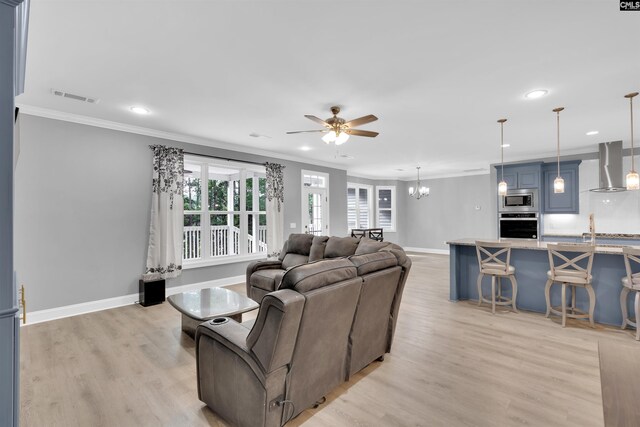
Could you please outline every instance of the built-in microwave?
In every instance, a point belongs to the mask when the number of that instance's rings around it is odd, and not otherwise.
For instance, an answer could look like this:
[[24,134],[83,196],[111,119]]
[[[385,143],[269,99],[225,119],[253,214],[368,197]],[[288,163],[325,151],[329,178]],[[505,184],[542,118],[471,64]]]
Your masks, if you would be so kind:
[[539,212],[538,195],[538,189],[515,189],[507,192],[507,195],[501,196],[500,205],[500,212]]

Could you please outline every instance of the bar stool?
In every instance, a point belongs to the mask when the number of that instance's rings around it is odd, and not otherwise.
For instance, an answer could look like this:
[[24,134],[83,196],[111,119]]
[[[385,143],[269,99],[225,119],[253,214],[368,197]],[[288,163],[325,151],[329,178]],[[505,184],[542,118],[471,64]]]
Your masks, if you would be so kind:
[[[595,308],[596,298],[591,282],[592,278],[591,271],[595,249],[593,245],[573,244],[547,244],[550,268],[547,274],[548,278],[545,288],[545,296],[547,309],[545,317],[549,317],[550,313],[562,316],[562,327],[566,326],[566,317],[580,319],[588,317],[591,327],[594,327],[593,313]],[[576,308],[576,290],[579,287],[586,289],[589,297],[589,309],[588,313]],[[553,283],[559,283],[562,287],[561,299],[562,307],[551,307],[550,290]],[[566,292],[567,285],[571,287],[571,305],[567,307]]]
[[[627,325],[629,325],[636,328],[635,340],[640,340],[640,330],[637,323],[640,318],[640,267],[640,248],[623,247],[623,252],[626,271],[626,275],[621,281],[623,286],[620,297],[620,301],[623,319],[621,329],[625,329]],[[634,307],[635,313],[635,322],[631,321],[628,316],[627,303],[627,297],[630,291],[635,291]]]
[[[494,315],[496,305],[506,306],[510,305],[517,314],[516,302],[517,292],[517,282],[515,278],[515,268],[510,265],[511,243],[507,242],[497,242],[475,241],[479,266],[479,273],[477,281],[478,293],[478,307],[484,302],[490,303]],[[485,275],[491,276],[491,299],[485,298],[482,291],[482,280]],[[502,277],[508,278],[512,286],[512,290],[511,299],[502,295]],[[497,295],[496,292],[496,280],[497,282]]]

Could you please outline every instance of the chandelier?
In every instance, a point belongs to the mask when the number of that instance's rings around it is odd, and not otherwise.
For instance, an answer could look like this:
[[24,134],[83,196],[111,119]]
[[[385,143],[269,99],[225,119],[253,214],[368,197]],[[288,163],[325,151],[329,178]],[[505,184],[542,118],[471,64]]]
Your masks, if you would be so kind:
[[419,199],[423,197],[428,196],[430,191],[428,187],[421,185],[420,174],[419,175],[420,166],[416,167],[417,171],[417,180],[416,187],[410,186],[408,190],[410,196]]

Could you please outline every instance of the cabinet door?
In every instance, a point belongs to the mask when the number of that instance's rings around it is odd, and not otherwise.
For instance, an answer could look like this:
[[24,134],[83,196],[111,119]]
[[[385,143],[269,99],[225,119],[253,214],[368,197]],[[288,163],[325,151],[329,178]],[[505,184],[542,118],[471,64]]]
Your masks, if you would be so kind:
[[554,193],[554,181],[557,176],[556,169],[551,168],[544,171],[544,194],[545,200],[544,213],[571,213],[575,214],[579,213],[579,193],[578,170],[577,165],[569,167],[561,167],[560,171],[565,184],[565,189],[564,193]]
[[[517,173],[512,171],[509,171],[505,170],[504,173],[504,179],[507,184],[508,188],[509,189],[513,189],[518,188]],[[499,168],[498,167],[497,174],[497,179],[498,183],[501,181],[502,175]]]
[[528,171],[524,172],[518,172],[518,188],[538,188],[539,184],[539,172],[535,171]]

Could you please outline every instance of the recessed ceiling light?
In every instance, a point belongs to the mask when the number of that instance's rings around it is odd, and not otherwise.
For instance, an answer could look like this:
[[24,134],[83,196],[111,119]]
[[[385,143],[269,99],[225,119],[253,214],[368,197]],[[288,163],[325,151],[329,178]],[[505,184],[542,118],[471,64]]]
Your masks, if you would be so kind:
[[543,89],[538,89],[532,91],[525,94],[525,98],[530,99],[536,99],[544,96],[548,94],[548,91]]
[[145,115],[150,114],[150,110],[147,109],[147,108],[140,106],[133,106],[129,109],[133,112],[137,114]]
[[502,144],[501,147],[505,148],[509,148],[510,146],[510,144]]
[[311,149],[311,147],[307,146],[304,146],[300,147],[300,150],[305,151],[310,151]]
[[589,131],[585,134],[588,136],[596,135],[599,134],[599,131],[593,130],[595,131]]

